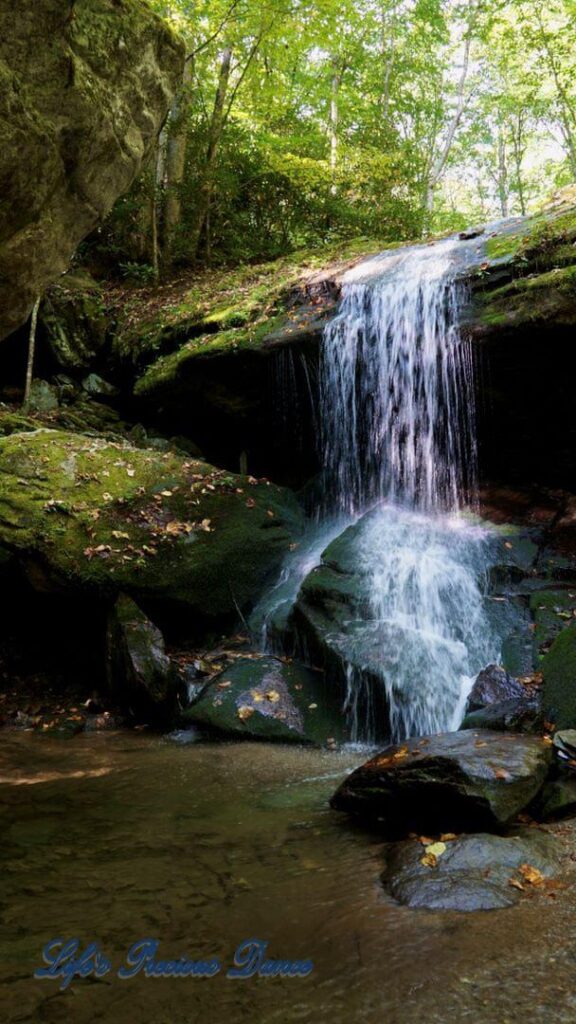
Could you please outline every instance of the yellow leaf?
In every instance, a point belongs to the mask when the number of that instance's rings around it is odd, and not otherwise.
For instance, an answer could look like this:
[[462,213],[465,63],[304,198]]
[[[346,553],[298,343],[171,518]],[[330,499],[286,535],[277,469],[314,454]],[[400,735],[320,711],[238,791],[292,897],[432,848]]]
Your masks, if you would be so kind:
[[445,843],[440,841],[430,844],[427,848],[427,855],[433,855],[436,859],[440,857],[445,853],[447,848]]
[[275,703],[280,700],[280,694],[275,690],[271,690],[266,692],[265,696],[270,702]]
[[246,721],[254,713],[254,709],[252,707],[245,705],[238,707],[237,716],[241,721]]
[[437,867],[437,859],[435,855],[428,852],[420,859],[420,863],[424,866],[429,867]]
[[521,865],[519,869],[525,881],[532,885],[540,885],[544,883],[544,876],[538,869],[526,863]]

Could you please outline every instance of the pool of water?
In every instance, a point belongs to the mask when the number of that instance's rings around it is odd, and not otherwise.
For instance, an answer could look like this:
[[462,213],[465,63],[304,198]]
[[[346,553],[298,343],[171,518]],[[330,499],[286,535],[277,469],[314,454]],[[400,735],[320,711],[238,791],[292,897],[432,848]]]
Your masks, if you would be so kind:
[[[342,777],[365,758],[360,751],[331,752],[247,743],[183,744],[138,732],[78,737],[68,741],[4,731],[0,753],[1,834],[0,1017],[2,1024],[33,1021],[124,1024],[317,1023],[337,1024],[397,1024],[463,1022],[576,1021],[576,943],[570,851],[573,846],[572,826],[561,827],[568,868],[564,884],[553,897],[537,891],[512,910],[466,915],[409,910],[392,904],[380,888],[382,841],[354,827],[328,807],[328,799]],[[252,936],[268,941],[270,957],[314,960],[314,970],[307,979],[257,978],[231,981],[223,973],[206,979],[81,979],[61,993],[56,982],[33,980],[45,942],[57,936],[97,939],[115,965],[123,962],[128,947],[140,937],[158,938],[162,958],[218,956],[227,967],[239,942]]]

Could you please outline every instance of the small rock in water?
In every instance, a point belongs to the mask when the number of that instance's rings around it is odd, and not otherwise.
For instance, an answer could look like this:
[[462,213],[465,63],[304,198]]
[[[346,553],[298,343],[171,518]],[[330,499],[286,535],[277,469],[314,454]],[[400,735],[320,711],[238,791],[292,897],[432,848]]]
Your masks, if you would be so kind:
[[547,832],[524,828],[507,837],[485,834],[475,834],[456,836],[445,844],[447,849],[435,864],[429,864],[422,856],[422,845],[415,839],[388,845],[386,852],[386,867],[381,879],[385,888],[397,902],[412,907],[442,910],[472,911],[497,909],[510,906],[517,902],[521,893],[541,883],[541,879],[553,876],[559,869],[558,841]]
[[461,729],[488,729],[492,730],[525,733],[541,733],[544,725],[544,718],[539,699],[525,696],[521,698],[506,700],[480,708],[467,714],[462,722]]
[[484,234],[485,230],[485,226],[479,226],[479,227],[468,229],[460,232],[458,236],[460,240],[471,240]]
[[468,730],[408,740],[403,745],[389,747],[352,773],[341,785],[330,802],[335,809],[345,811],[396,837],[409,834],[487,830],[500,828],[528,806],[544,784],[552,757],[552,747],[539,737],[485,730]]
[[479,673],[469,694],[467,704],[467,712],[475,711],[488,705],[525,697],[525,690],[520,682],[508,674],[503,667],[495,665],[489,665]]

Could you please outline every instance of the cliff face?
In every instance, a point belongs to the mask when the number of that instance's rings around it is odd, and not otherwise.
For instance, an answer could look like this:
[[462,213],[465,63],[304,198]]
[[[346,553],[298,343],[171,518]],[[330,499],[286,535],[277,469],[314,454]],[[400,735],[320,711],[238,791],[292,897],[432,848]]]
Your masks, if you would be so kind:
[[129,187],[162,123],[183,70],[183,46],[163,22],[138,0],[0,0],[0,340],[25,321],[36,298],[65,268],[78,243],[106,216],[117,197]]

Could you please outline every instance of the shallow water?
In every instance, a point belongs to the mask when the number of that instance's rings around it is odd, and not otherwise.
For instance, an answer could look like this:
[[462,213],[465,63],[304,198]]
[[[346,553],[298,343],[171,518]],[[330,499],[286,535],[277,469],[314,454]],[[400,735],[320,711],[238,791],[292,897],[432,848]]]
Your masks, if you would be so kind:
[[[380,889],[381,843],[328,809],[327,801],[342,776],[366,756],[357,750],[336,753],[258,744],[179,744],[140,733],[81,736],[66,742],[30,734],[3,732],[0,759],[2,842],[1,846],[0,1017],[3,1022],[93,1022],[167,1024],[238,1022],[328,1022],[332,1024],[403,1024],[479,1020],[496,1024],[519,1021],[576,1021],[576,938],[573,927],[574,889],[560,889],[555,900],[538,891],[511,910],[467,915],[409,910],[395,906]],[[268,940],[270,957],[314,960],[314,971],[307,979],[190,979],[77,980],[62,994],[54,981],[33,981],[43,945],[56,935],[98,940],[115,964],[120,964],[130,943],[147,935],[160,939],[160,957],[219,955],[227,966],[239,941],[254,936]],[[573,833],[565,832],[568,866]]]

